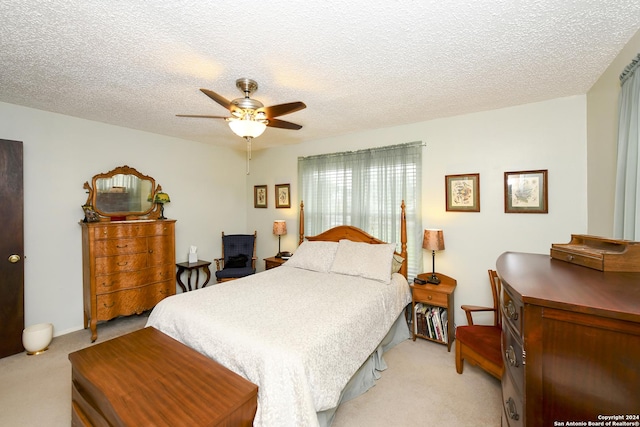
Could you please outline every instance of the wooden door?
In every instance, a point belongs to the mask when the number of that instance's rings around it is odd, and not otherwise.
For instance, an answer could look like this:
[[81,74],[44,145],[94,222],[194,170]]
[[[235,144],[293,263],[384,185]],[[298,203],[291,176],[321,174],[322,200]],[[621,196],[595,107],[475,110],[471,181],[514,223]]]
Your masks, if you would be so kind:
[[23,216],[23,149],[22,142],[5,140],[0,140],[0,218],[3,225],[0,234],[0,358],[23,351],[22,340],[22,331],[24,327],[24,271]]

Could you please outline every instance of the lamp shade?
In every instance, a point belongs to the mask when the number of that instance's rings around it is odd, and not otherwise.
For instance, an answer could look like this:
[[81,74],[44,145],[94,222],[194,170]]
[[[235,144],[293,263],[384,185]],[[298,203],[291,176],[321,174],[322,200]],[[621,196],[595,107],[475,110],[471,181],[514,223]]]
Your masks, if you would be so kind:
[[443,233],[442,229],[425,229],[424,233],[423,244],[422,248],[429,250],[435,251],[444,250],[445,248]]
[[278,236],[287,234],[286,222],[283,220],[275,220],[273,226],[273,234]]
[[228,122],[231,129],[235,134],[241,137],[248,137],[255,138],[259,136],[264,132],[266,128],[266,124],[260,121],[251,120],[247,119],[236,119],[232,118],[228,120]]
[[163,192],[157,192],[154,199],[154,203],[163,204],[168,203],[170,202],[170,198],[168,194]]

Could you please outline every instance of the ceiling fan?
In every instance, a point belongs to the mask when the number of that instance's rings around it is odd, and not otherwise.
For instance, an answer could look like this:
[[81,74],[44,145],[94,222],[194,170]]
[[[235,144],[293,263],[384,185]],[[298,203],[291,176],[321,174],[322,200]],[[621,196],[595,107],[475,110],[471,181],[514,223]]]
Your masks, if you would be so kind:
[[[204,118],[223,119],[229,122],[230,127],[238,136],[256,138],[268,127],[296,130],[301,129],[301,125],[275,118],[307,108],[303,102],[294,102],[265,107],[262,102],[249,97],[259,88],[257,82],[247,78],[236,79],[236,86],[245,96],[231,101],[208,89],[200,89],[203,93],[223,107],[229,110],[231,116],[194,115],[178,114],[178,117]],[[254,122],[249,124],[243,122]]]
[[236,135],[245,138],[247,145],[247,174],[249,174],[249,161],[251,157],[251,140],[261,135],[267,127],[298,130],[303,126],[275,118],[307,108],[305,104],[299,101],[266,107],[259,101],[250,97],[258,88],[257,82],[247,78],[236,79],[236,86],[245,96],[229,101],[224,97],[210,90],[201,88],[202,92],[230,112],[230,116],[195,115],[177,114],[180,117],[223,119],[227,121],[231,129]]

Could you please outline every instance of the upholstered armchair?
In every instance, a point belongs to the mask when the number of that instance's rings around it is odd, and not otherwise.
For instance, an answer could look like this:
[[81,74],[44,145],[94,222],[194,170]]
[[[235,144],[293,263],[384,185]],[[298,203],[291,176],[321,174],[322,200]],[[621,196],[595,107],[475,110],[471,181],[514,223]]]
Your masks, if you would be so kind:
[[256,269],[256,246],[257,230],[252,235],[236,234],[226,235],[222,232],[222,254],[221,258],[215,259],[216,267],[216,278],[218,283],[244,277],[255,273]]

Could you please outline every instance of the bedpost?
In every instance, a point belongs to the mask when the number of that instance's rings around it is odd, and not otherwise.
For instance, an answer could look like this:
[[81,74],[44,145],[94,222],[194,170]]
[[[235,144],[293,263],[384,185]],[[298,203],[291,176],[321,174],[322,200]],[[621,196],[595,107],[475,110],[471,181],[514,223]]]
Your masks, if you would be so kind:
[[303,243],[304,237],[304,205],[302,200],[300,204],[299,221],[299,245]]
[[401,207],[401,256],[406,260],[402,264],[400,271],[401,275],[402,274],[408,279],[407,274],[408,276],[408,267],[407,238],[405,205],[404,200],[402,200]]

